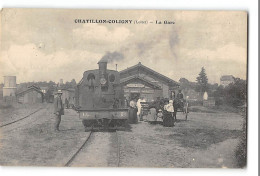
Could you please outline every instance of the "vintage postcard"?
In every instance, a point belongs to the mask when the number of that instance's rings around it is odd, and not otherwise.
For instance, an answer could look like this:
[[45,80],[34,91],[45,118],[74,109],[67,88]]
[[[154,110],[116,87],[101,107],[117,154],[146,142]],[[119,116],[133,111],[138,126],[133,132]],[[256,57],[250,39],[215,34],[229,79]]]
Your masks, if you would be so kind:
[[139,167],[174,168],[246,168],[247,155],[247,11],[187,11],[165,10],[112,10],[64,9],[11,9],[2,9],[1,14],[0,99],[0,166],[52,166],[75,167]]

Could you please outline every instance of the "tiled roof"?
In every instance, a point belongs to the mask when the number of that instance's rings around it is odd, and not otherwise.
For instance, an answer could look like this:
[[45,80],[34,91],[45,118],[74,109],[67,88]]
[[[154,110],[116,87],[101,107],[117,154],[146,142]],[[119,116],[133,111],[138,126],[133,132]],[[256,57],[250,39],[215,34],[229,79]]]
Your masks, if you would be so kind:
[[136,69],[141,68],[152,74],[157,76],[157,77],[166,81],[167,82],[172,84],[176,86],[179,86],[179,84],[175,81],[155,71],[145,66],[139,62],[139,63],[133,66],[119,72],[120,74],[120,75]]
[[33,90],[37,91],[39,93],[43,94],[41,90],[38,86],[33,85],[31,86],[30,86],[25,90],[18,93],[17,92],[17,96],[21,95]]
[[231,75],[224,75],[222,76],[221,76],[220,80],[223,81],[233,81],[236,79]]

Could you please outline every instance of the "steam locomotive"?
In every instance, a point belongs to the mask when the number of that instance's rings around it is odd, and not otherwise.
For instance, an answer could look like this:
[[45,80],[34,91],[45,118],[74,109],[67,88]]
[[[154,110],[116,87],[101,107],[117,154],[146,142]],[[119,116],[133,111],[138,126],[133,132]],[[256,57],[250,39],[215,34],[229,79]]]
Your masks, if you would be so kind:
[[75,96],[75,108],[79,115],[80,119],[81,119],[86,131],[97,129],[113,129],[124,128],[127,123],[128,115],[128,109],[125,105],[123,88],[120,84],[120,75],[118,71],[114,70],[107,70],[107,61],[102,61],[98,61],[99,69],[85,71],[81,80],[78,84],[76,89]]

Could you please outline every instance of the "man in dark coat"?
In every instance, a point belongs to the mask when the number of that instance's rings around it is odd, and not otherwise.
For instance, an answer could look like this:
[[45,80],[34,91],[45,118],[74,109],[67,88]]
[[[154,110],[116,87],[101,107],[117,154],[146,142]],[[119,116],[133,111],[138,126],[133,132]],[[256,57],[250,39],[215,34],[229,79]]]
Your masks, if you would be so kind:
[[65,99],[65,103],[67,110],[69,107],[69,101],[66,97]]
[[177,95],[177,99],[182,100],[183,99],[183,95],[181,91],[180,89]]
[[178,107],[178,108],[182,109],[183,112],[184,101],[184,97],[180,89],[178,95],[177,93],[176,103]]
[[64,115],[64,109],[61,97],[62,93],[63,92],[59,91],[57,92],[57,96],[54,100],[54,106],[55,122],[55,131],[59,131],[59,127],[61,120],[61,115]]

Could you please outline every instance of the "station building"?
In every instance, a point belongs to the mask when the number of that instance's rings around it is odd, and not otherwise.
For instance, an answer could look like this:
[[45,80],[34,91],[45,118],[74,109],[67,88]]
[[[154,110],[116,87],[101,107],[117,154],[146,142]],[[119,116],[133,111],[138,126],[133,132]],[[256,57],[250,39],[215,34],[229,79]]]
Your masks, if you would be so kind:
[[150,101],[155,100],[158,98],[171,98],[172,93],[175,92],[177,93],[178,87],[179,89],[179,84],[175,81],[145,66],[139,62],[139,63],[135,65],[124,70],[120,71],[120,84],[123,86],[124,90],[124,96],[128,99],[130,99],[137,96],[138,97],[143,97],[146,101]]
[[221,75],[220,81],[220,85],[222,85],[224,87],[228,86],[230,84],[235,82],[235,77],[231,75],[223,75],[222,77]]
[[17,101],[20,103],[25,104],[23,103],[30,104],[39,103],[43,103],[43,94],[40,88],[34,85],[33,85],[31,86],[30,86],[25,90],[21,92],[17,93],[16,98],[17,96]]

